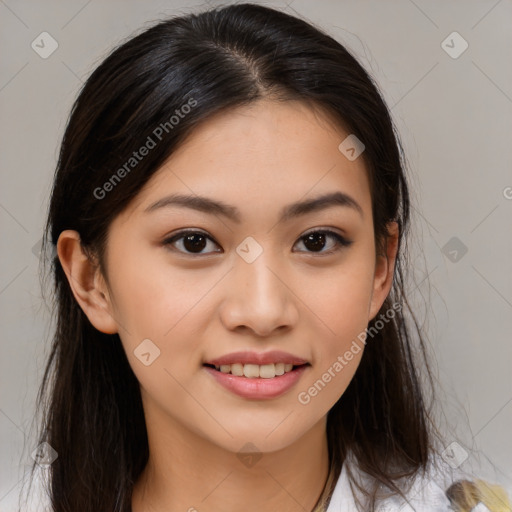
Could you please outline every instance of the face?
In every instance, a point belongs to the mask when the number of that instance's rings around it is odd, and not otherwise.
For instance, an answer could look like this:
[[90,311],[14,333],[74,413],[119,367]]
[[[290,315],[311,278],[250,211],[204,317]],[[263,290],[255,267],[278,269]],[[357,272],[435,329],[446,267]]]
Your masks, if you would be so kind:
[[[146,416],[193,433],[217,446],[235,452],[246,443],[252,443],[263,453],[285,448],[319,424],[346,389],[356,370],[363,352],[362,334],[389,292],[389,260],[376,257],[369,182],[362,157],[349,161],[337,147],[349,134],[301,102],[273,102],[265,100],[234,111],[219,114],[200,125],[110,226],[106,251],[107,297],[112,332],[118,332],[133,371],[140,383]],[[101,321],[91,314],[89,318],[103,331]]]

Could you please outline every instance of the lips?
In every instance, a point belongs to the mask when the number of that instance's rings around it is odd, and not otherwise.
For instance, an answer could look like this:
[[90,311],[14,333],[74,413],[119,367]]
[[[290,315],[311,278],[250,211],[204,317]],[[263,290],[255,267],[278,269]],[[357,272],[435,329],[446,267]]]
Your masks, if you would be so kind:
[[292,370],[281,375],[270,378],[248,378],[244,376],[238,376],[228,373],[224,373],[213,368],[204,364],[204,370],[208,374],[219,384],[225,389],[245,399],[261,400],[277,398],[291,390],[298,382],[304,373],[309,370],[309,364],[304,364],[299,366],[294,366]]
[[295,355],[279,351],[271,351],[263,353],[250,352],[246,351],[233,353],[211,360],[203,364],[204,369],[224,388],[244,398],[258,400],[276,398],[290,390],[298,381],[310,365],[308,361]]
[[284,365],[290,364],[294,366],[298,366],[308,364],[308,361],[292,354],[280,351],[272,351],[261,353],[246,351],[242,352],[237,352],[225,355],[205,362],[205,365],[216,367],[227,365],[240,364],[244,365],[248,364],[261,366],[271,364],[283,363]]

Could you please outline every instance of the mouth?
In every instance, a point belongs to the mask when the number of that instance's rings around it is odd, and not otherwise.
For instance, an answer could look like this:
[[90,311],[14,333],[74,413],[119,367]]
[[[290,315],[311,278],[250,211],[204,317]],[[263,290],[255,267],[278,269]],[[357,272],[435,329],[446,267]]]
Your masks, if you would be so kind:
[[295,386],[311,365],[307,360],[292,354],[277,350],[272,350],[267,352],[243,351],[226,354],[220,357],[204,361],[203,366],[204,371],[212,377],[216,383],[228,391],[245,399],[260,400],[276,398],[286,393]]
[[273,379],[298,370],[298,369],[311,365],[308,363],[304,363],[295,365],[290,363],[272,363],[260,365],[256,364],[246,364],[240,363],[216,365],[215,364],[205,363],[203,366],[210,368],[220,373],[250,379]]
[[267,353],[241,352],[229,354],[213,360],[208,361],[203,364],[204,371],[218,384],[224,389],[247,400],[263,400],[274,399],[284,395],[296,385],[311,365],[307,360],[279,351],[272,351]]

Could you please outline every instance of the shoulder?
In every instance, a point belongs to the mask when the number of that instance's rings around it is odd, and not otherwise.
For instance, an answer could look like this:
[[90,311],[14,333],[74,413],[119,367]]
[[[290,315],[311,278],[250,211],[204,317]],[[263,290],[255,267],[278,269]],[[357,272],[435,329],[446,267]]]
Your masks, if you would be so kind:
[[458,477],[451,471],[432,463],[426,472],[417,475],[411,482],[407,482],[405,497],[395,496],[384,501],[378,510],[384,512],[398,511],[403,512],[453,512],[447,491]]
[[[432,460],[427,470],[416,475],[413,479],[403,483],[402,487],[404,496],[394,495],[380,501],[377,507],[377,512],[453,512],[447,491],[450,487],[460,476],[444,465]],[[347,464],[344,464],[332,495],[326,512],[352,512],[356,509],[356,501],[349,480],[347,469]],[[349,461],[351,473],[364,484],[365,478],[356,470],[356,465]]]

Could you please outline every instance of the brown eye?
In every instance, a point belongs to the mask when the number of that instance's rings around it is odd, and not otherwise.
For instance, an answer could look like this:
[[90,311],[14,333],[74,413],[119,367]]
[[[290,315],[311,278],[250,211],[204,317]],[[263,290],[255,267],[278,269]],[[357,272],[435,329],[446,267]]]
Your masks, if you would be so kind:
[[190,254],[207,254],[211,252],[221,252],[220,250],[203,252],[205,248],[207,248],[210,241],[213,245],[217,245],[211,237],[202,232],[196,231],[183,231],[164,241],[164,245],[170,245],[182,252]]
[[[222,252],[222,249],[215,249],[218,245],[212,238],[205,233],[198,231],[187,230],[189,231],[182,231],[169,238],[164,241],[164,246],[170,246],[174,249],[185,254],[190,254],[205,255],[214,252]],[[324,254],[330,254],[338,251],[352,244],[352,242],[335,232],[328,230],[317,230],[306,234],[299,239],[306,249],[304,252]],[[209,245],[212,246],[212,250],[207,250]]]
[[[307,249],[307,252],[314,252],[328,254],[341,250],[341,248],[349,246],[352,242],[346,239],[337,233],[329,230],[319,230],[308,233],[299,239]],[[332,243],[328,243],[330,239]],[[327,250],[323,249],[327,246]]]

